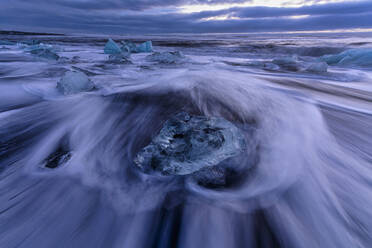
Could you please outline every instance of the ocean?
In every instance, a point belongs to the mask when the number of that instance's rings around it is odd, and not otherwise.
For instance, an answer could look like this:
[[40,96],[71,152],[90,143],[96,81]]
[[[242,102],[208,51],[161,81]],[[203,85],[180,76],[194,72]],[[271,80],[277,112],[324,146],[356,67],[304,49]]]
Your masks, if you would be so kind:
[[[108,37],[95,35],[0,35],[0,248],[21,247],[56,248],[61,247],[191,248],[200,247],[227,248],[240,247],[369,248],[372,242],[372,97],[372,33],[320,33],[223,34],[189,35],[183,34],[159,35],[111,36],[118,44],[126,39],[138,44],[151,39],[155,53],[133,53],[127,61],[111,59],[103,50]],[[229,160],[234,172],[226,184],[218,187],[202,184],[193,177],[185,176],[145,174],[133,163],[137,153],[153,139],[168,119],[180,112],[188,112],[199,116],[220,117],[232,123],[244,133],[247,145],[243,153]],[[67,71],[83,72],[94,85],[94,89],[73,94],[61,94],[56,85]],[[35,46],[51,51],[40,55],[32,52]]]

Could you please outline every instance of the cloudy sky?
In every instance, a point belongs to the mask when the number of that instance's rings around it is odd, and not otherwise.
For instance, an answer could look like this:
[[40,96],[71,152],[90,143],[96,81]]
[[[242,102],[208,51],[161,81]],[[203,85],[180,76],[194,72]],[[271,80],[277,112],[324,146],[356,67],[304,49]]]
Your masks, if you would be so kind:
[[257,32],[303,31],[324,30],[359,29],[372,29],[372,0],[0,0],[0,30],[38,31],[74,33],[82,32],[87,33],[119,34],[142,33],[152,34],[161,33],[224,33]]

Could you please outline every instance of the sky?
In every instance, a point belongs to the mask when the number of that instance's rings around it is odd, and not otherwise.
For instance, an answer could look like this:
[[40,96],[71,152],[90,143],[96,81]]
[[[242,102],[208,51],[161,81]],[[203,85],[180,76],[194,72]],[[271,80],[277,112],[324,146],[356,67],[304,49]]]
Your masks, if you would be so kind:
[[9,30],[43,32],[78,33],[117,34],[153,34],[176,33],[233,33],[306,31],[372,29],[372,0],[0,0],[0,30]]

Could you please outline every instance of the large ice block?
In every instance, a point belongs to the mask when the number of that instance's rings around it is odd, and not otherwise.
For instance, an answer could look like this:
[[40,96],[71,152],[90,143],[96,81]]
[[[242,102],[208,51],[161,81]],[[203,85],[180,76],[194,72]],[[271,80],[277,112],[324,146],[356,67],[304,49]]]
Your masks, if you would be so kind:
[[147,41],[141,44],[137,47],[137,52],[142,53],[148,53],[153,51],[152,47],[152,43],[151,41]]
[[93,82],[89,79],[87,75],[82,72],[76,71],[67,71],[61,79],[57,83],[57,88],[62,94],[67,95],[87,91],[94,89],[94,86]]
[[326,55],[321,58],[325,62],[330,65],[346,65],[368,67],[372,66],[372,48],[360,48],[358,49],[353,49],[347,50],[341,53],[333,55]]
[[115,41],[113,41],[110,37],[108,41],[105,45],[104,50],[105,55],[106,54],[120,54],[122,52],[120,48]]
[[157,172],[164,175],[188,175],[208,167],[213,167],[226,159],[237,155],[243,152],[246,146],[244,135],[235,125],[222,118],[216,117],[194,116],[185,113],[181,113],[166,121],[159,134],[153,139],[151,143],[138,153],[135,159],[136,164],[143,172],[148,173]]
[[152,44],[152,42],[151,41],[147,41],[137,46],[136,44],[130,41],[123,41],[121,42],[122,46],[121,49],[123,52],[136,53],[148,53],[153,51]]

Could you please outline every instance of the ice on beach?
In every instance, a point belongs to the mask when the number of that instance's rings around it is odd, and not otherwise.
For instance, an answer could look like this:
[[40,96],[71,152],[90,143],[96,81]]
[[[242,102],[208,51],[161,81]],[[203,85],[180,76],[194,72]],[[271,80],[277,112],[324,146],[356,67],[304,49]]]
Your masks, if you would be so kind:
[[328,64],[324,62],[314,62],[316,63],[311,63],[307,66],[306,71],[310,72],[319,73],[323,73],[327,72],[328,66]]
[[132,63],[130,59],[130,54],[128,53],[122,53],[118,54],[110,54],[108,60],[111,63]]
[[94,86],[93,82],[89,79],[87,75],[82,72],[76,71],[69,71],[64,74],[64,75],[57,83],[57,88],[59,92],[65,95],[73,94],[81,92],[93,90]]
[[30,53],[39,57],[48,59],[57,60],[60,58],[57,54],[50,50],[49,49],[41,48],[42,49],[37,49],[30,51]]
[[6,40],[0,40],[0,45],[15,45],[16,43]]
[[[159,134],[154,138],[151,143],[138,153],[135,162],[140,169],[147,173],[153,172],[154,170],[164,175],[186,175],[191,174],[205,168],[215,166],[226,159],[240,154],[246,147],[244,136],[240,130],[234,125],[225,119],[216,117],[194,116],[184,113],[180,113],[167,121],[165,123]],[[213,173],[204,174],[205,177],[210,177]]]
[[368,67],[372,66],[372,48],[361,48],[359,49],[353,49],[347,50],[341,53],[333,55],[326,55],[321,58],[325,62],[330,65],[346,65]]
[[110,38],[106,44],[105,43],[104,52],[106,54],[120,54],[122,51],[115,41],[114,41]]
[[153,51],[152,44],[152,42],[151,41],[147,41],[137,46],[137,45],[130,41],[123,41],[121,42],[122,46],[121,49],[123,52],[134,53],[148,53]]
[[137,47],[137,52],[142,53],[148,53],[153,51],[152,44],[152,42],[151,41],[147,41],[141,44]]
[[183,53],[178,51],[173,51],[175,52],[156,52],[146,57],[146,60],[153,62],[163,63],[165,64],[169,64],[182,63],[186,61],[187,60]]
[[295,71],[293,72],[299,71],[301,70],[301,66],[296,56],[292,56],[294,57],[286,57],[274,59],[273,58],[272,63],[277,65],[281,68],[288,71]]
[[53,47],[49,45],[47,45],[40,43],[42,44],[33,45],[24,47],[24,49],[25,51],[42,58],[48,59],[57,60],[60,58],[58,54],[56,54]]
[[36,45],[37,45],[41,43],[39,40],[23,40],[25,41],[21,41],[20,43],[26,45],[31,45],[29,46]]

